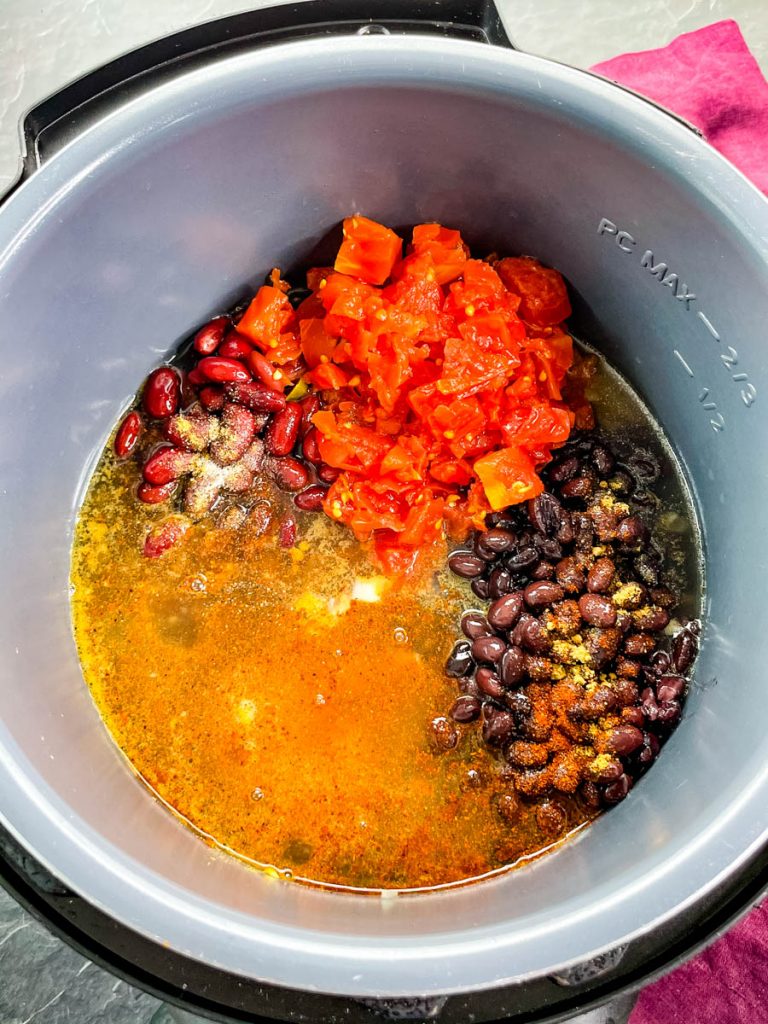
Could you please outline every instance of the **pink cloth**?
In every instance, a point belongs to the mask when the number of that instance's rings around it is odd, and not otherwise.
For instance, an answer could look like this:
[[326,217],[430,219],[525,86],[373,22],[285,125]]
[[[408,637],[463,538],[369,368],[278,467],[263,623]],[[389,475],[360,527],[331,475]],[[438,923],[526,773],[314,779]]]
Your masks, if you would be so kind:
[[[765,193],[768,193],[768,85],[734,21],[726,20],[680,36],[664,48],[620,56],[595,66],[592,70],[646,95],[686,118],[702,130],[706,138]],[[641,992],[628,1024],[768,1024],[768,900],[702,954]]]
[[725,20],[677,37],[667,46],[659,49],[623,55],[593,66],[592,70],[655,100],[684,117],[701,129],[708,140],[764,192],[768,193],[768,84],[734,20]]

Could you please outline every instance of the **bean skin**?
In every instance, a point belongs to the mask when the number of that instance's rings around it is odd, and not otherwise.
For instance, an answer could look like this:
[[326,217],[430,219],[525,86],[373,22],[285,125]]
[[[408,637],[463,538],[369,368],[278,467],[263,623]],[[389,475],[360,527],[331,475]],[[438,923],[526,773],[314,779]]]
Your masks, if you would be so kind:
[[657,688],[657,697],[660,702],[667,702],[679,699],[685,690],[686,680],[681,675],[665,675],[660,678]]
[[696,639],[688,629],[683,629],[673,637],[671,646],[672,662],[677,672],[681,673],[685,673],[696,657],[698,646]]
[[494,632],[487,618],[481,612],[473,611],[469,611],[464,613],[461,619],[461,629],[465,636],[472,640],[486,636],[493,636]]
[[502,630],[509,630],[519,618],[523,608],[523,595],[518,591],[503,596],[495,600],[488,609],[487,616],[487,621],[492,627]]
[[560,526],[561,512],[561,506],[559,500],[552,494],[546,491],[528,501],[528,513],[530,521],[537,530],[546,537],[554,536]]
[[506,643],[498,637],[494,636],[480,636],[472,642],[471,649],[473,658],[478,662],[495,663],[499,662],[506,649]]
[[448,562],[449,567],[454,574],[465,579],[473,579],[481,574],[485,566],[484,561],[469,551],[456,551],[449,557]]
[[525,601],[528,606],[534,610],[540,610],[554,603],[563,599],[565,595],[564,589],[558,584],[547,581],[542,581],[528,584],[523,592]]
[[597,593],[589,593],[581,596],[578,602],[580,612],[585,621],[594,626],[605,628],[614,626],[617,618],[616,610],[609,598]]

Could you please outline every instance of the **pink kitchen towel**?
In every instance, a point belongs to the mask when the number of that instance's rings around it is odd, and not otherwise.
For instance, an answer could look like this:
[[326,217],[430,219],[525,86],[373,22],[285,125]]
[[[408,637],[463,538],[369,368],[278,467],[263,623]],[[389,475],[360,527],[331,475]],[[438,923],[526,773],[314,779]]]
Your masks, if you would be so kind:
[[659,49],[626,54],[595,65],[591,70],[626,86],[664,105],[696,125],[710,142],[764,192],[768,193],[768,84],[734,20],[725,20],[677,37],[667,46]]
[[[653,99],[695,124],[709,141],[764,192],[768,193],[768,83],[746,44],[737,24],[730,19],[675,38],[666,48],[626,54],[596,65],[592,70]],[[702,954],[641,992],[628,1024],[768,1024],[768,900]]]

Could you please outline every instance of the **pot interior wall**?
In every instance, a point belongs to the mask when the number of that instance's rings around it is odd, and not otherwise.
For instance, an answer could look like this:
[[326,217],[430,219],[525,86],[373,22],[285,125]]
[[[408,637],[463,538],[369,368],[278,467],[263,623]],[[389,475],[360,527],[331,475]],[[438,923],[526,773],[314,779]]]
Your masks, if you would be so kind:
[[[29,808],[45,805],[60,830],[100,847],[124,869],[126,888],[139,900],[139,875],[161,880],[171,908],[192,907],[201,921],[224,917],[232,922],[221,957],[256,975],[275,976],[268,959],[236,964],[238,943],[253,927],[289,939],[333,934],[341,946],[359,943],[360,973],[346,988],[384,985],[364,951],[368,938],[384,950],[425,949],[459,933],[470,943],[522,933],[551,936],[552,964],[590,950],[590,928],[601,915],[626,913],[615,893],[645,892],[648,922],[674,902],[665,888],[674,862],[688,857],[691,889],[710,882],[710,866],[694,851],[713,837],[722,855],[729,815],[766,769],[768,718],[763,682],[766,472],[768,421],[761,401],[766,382],[765,325],[768,321],[768,272],[745,214],[705,176],[685,153],[648,136],[638,102],[618,96],[625,109],[608,118],[604,87],[574,73],[559,92],[542,80],[535,63],[510,55],[507,83],[487,84],[436,52],[428,70],[399,58],[325,66],[286,56],[256,75],[245,57],[170,85],[121,113],[120,131],[98,128],[67,151],[10,201],[7,218],[40,189],[35,216],[26,216],[0,267],[3,360],[0,387],[0,481],[4,582],[0,620],[2,759],[25,790],[3,797],[2,813],[23,836]],[[213,852],[157,805],[131,774],[104,731],[82,679],[71,634],[67,574],[73,520],[92,463],[138,382],[195,325],[256,287],[272,264],[290,268],[341,219],[355,210],[397,226],[433,219],[461,228],[471,245],[535,255],[560,269],[571,283],[592,338],[647,400],[690,474],[699,504],[707,554],[707,629],[684,721],[656,766],[625,802],[557,853],[530,867],[472,889],[383,901],[332,894],[273,882]],[[472,983],[451,960],[426,962],[417,988],[448,988]],[[678,275],[678,297],[641,263],[646,249]],[[562,927],[576,916],[583,918],[583,950],[558,938]],[[494,971],[499,981],[526,968],[522,953]],[[643,923],[634,913],[616,923],[627,935]],[[306,966],[301,984],[324,986],[326,979]],[[302,964],[304,947],[297,939],[291,955]],[[162,921],[145,925],[163,939]]]

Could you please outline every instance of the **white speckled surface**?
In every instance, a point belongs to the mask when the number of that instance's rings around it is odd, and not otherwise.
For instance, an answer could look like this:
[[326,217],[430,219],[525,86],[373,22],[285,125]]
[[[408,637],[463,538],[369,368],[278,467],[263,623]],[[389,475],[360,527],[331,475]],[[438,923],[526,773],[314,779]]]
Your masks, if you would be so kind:
[[[166,33],[221,16],[268,5],[255,0],[51,0],[0,0],[0,194],[16,177],[19,165],[18,123],[26,110],[67,82],[119,54]],[[519,48],[583,67],[622,52],[661,46],[678,34],[724,18],[735,18],[764,71],[768,72],[768,0],[497,0],[509,33]],[[144,1024],[166,1024],[199,1019],[165,1008],[155,999],[112,977],[58,941],[0,890],[0,1024]],[[625,998],[611,1008],[581,1017],[582,1024],[624,1024],[632,1002]]]

